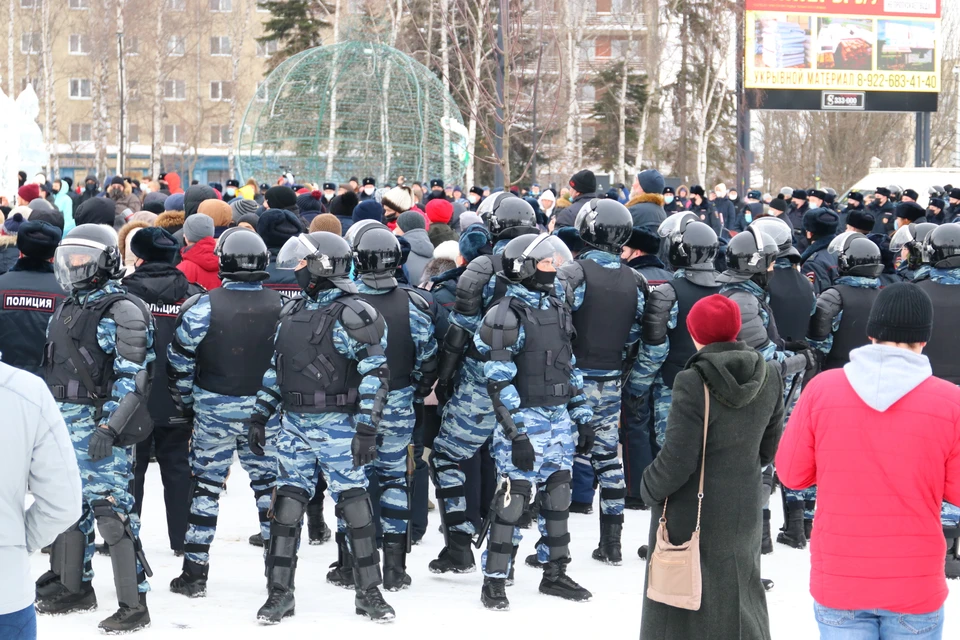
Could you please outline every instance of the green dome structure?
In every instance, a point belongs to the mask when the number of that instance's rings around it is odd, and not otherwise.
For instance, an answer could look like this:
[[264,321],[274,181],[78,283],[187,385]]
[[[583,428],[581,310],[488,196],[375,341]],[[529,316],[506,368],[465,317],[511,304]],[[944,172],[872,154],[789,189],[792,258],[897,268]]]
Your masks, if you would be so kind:
[[375,177],[380,185],[403,174],[409,181],[442,178],[447,185],[460,182],[468,162],[467,135],[459,109],[439,79],[426,67],[393,47],[365,42],[346,42],[337,45],[310,49],[286,59],[268,76],[246,109],[237,148],[237,167],[243,179],[252,177],[261,180],[287,171],[304,180],[343,183],[351,177]]

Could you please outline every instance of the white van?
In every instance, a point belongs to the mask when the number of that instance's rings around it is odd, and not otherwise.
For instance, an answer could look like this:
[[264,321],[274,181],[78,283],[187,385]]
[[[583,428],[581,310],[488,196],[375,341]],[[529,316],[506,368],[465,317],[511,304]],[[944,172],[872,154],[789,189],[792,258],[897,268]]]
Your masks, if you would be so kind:
[[856,190],[865,196],[865,204],[869,204],[877,188],[883,186],[897,185],[902,189],[913,189],[919,194],[918,203],[926,209],[929,199],[928,189],[932,186],[943,186],[949,183],[955,187],[960,187],[960,168],[922,168],[909,167],[905,168],[880,168],[871,170],[869,174],[855,183],[853,187],[836,200],[841,207],[846,206],[847,194]]

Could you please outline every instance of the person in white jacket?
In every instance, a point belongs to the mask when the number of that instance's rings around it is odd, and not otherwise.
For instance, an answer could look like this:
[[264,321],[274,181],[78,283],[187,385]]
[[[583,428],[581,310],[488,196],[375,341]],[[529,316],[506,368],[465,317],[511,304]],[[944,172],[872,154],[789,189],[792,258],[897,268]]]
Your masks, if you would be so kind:
[[[34,608],[35,587],[30,575],[29,555],[54,541],[58,535],[78,521],[81,516],[81,481],[73,446],[57,405],[42,379],[0,362],[0,405],[3,409],[4,444],[0,449],[0,565],[3,577],[0,581],[0,637],[21,640],[33,640],[36,636],[36,620]],[[27,492],[32,493],[33,503],[27,508]]]

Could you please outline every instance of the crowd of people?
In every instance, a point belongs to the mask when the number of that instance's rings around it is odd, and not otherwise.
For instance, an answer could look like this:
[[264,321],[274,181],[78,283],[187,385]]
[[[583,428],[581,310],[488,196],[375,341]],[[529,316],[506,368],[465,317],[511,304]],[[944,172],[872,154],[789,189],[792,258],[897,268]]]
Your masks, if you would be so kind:
[[[92,562],[97,529],[112,562],[119,609],[99,625],[106,633],[125,633],[149,626],[150,563],[138,537],[146,469],[155,460],[161,471],[170,550],[184,561],[169,590],[193,599],[206,596],[222,492],[236,452],[249,477],[260,519],[249,544],[263,547],[268,596],[255,619],[273,625],[294,614],[298,545],[335,542],[339,555],[325,579],[354,592],[356,613],[383,622],[396,616],[382,593],[415,587],[405,568],[410,547],[426,535],[429,486],[433,484],[444,546],[428,568],[438,574],[476,571],[472,544],[484,544],[480,598],[487,610],[506,610],[523,528],[537,527],[540,537],[523,563],[543,571],[539,592],[579,603],[593,596],[569,575],[569,513],[592,514],[599,489],[599,538],[592,559],[619,566],[625,509],[653,509],[648,543],[637,551],[657,572],[660,545],[685,543],[701,526],[702,602],[695,612],[644,598],[641,637],[770,638],[760,558],[774,550],[769,501],[779,484],[785,523],[775,542],[802,550],[812,540],[812,594],[824,639],[855,625],[923,624],[922,637],[940,637],[947,577],[960,579],[960,498],[960,374],[951,323],[960,295],[960,189],[935,187],[925,210],[914,190],[879,186],[871,203],[854,191],[841,209],[833,189],[783,189],[775,198],[750,189],[744,200],[723,185],[669,188],[658,170],[637,173],[632,185],[599,193],[594,173],[579,170],[562,189],[446,187],[442,180],[379,186],[374,178],[308,185],[285,173],[273,183],[183,184],[174,172],[148,180],[86,178],[81,192],[68,181],[22,175],[14,208],[4,204],[0,256],[0,396],[26,426],[0,457],[19,480],[3,491],[4,525],[23,527],[26,543],[0,547],[14,574],[27,578],[29,553],[49,544],[50,571],[0,588],[0,614],[27,630],[34,616],[96,609]],[[333,531],[322,512],[327,491],[337,506]],[[860,525],[865,512],[880,520],[866,533]],[[27,488],[35,503],[23,511]]]

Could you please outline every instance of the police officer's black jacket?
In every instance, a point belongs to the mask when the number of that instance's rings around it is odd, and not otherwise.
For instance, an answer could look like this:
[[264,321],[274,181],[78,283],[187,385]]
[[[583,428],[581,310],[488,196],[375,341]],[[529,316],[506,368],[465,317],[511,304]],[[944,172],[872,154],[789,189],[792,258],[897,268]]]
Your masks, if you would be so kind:
[[148,401],[149,412],[156,427],[185,425],[189,423],[176,408],[168,392],[167,367],[167,348],[173,339],[176,328],[176,320],[183,302],[188,298],[204,291],[201,286],[189,282],[184,274],[173,265],[161,262],[151,262],[143,264],[133,273],[123,279],[122,284],[131,293],[145,302],[153,315],[155,323],[154,345],[156,356],[153,382]]
[[65,294],[55,279],[52,263],[23,256],[10,271],[0,276],[0,351],[3,363],[41,376],[41,365],[48,324],[56,308],[65,299]]
[[795,268],[782,265],[778,262],[767,288],[769,295],[769,305],[775,319],[779,334],[783,339],[791,341],[801,341],[805,339],[816,300],[812,285],[807,277]]

